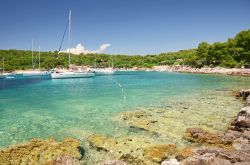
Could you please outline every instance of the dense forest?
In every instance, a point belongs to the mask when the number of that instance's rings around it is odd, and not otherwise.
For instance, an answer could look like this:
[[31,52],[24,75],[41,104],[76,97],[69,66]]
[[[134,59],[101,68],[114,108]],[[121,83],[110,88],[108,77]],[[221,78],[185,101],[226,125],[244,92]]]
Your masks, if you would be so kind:
[[[144,55],[146,56],[135,55],[131,56],[127,55],[118,55],[98,54],[76,55],[71,55],[71,63],[77,65],[81,65],[93,67],[107,67],[112,65],[116,68],[126,68],[139,67],[150,68],[156,65],[186,65],[199,68],[204,67],[214,67],[218,66],[230,68],[239,68],[243,66],[246,67],[250,67],[250,30],[246,30],[238,33],[234,38],[230,38],[225,42],[216,42],[212,44],[205,42],[200,43],[196,49],[182,50],[175,52],[163,53],[156,55]],[[0,50],[0,59],[4,58],[5,70],[9,71],[14,70],[32,69],[32,60],[31,51],[21,50],[16,50],[12,49],[10,50]],[[41,52],[40,57],[40,63],[42,69],[49,69],[57,67],[62,67],[66,68],[68,65],[68,55],[61,53],[59,55],[57,51],[51,52]],[[38,69],[38,52],[34,52],[34,67]],[[0,69],[2,66],[2,59],[0,63]]]

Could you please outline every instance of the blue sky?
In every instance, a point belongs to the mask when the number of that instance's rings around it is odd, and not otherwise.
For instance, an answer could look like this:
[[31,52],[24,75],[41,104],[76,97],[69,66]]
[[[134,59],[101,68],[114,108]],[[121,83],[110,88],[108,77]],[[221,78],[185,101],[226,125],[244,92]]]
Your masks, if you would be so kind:
[[[239,31],[243,30],[250,29],[250,0],[142,0],[2,0],[0,12],[0,49],[22,49],[29,50],[31,47],[31,40],[34,39],[34,48],[37,49],[39,44],[43,51],[58,50],[70,8],[72,11],[72,47],[81,42],[88,50],[98,49],[101,44],[108,43],[112,44],[106,51],[106,53],[123,54],[153,54],[197,47],[199,42],[204,41],[211,43],[217,41],[225,41],[230,37],[234,37]],[[67,49],[67,42],[64,42],[63,49]]]

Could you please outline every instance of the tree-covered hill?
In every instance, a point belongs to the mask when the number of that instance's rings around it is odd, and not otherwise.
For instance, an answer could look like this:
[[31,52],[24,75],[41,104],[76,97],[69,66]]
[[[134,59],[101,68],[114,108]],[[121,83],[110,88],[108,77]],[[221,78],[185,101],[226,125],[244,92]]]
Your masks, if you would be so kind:
[[[194,67],[205,67],[203,66],[213,67],[218,66],[230,68],[235,67],[239,68],[243,66],[250,67],[250,30],[246,30],[238,33],[234,38],[230,38],[225,42],[216,42],[212,44],[205,42],[200,43],[197,49],[181,50],[177,52],[162,53],[157,55],[148,55],[144,56],[136,55],[131,56],[127,55],[118,55],[98,54],[76,55],[71,55],[71,64],[90,66],[95,67],[107,67],[112,65],[116,68],[121,68],[144,67],[149,68],[156,65],[186,65]],[[32,69],[32,52],[24,50],[16,50],[12,49],[10,50],[0,50],[0,60],[4,57],[5,61],[5,70],[12,71],[10,70],[15,70]],[[53,52],[41,52],[41,69],[51,69],[57,67],[62,67],[66,68],[68,65],[68,55],[61,53],[59,55],[57,51]],[[38,52],[34,52],[35,68],[38,68]],[[0,63],[0,69],[2,66],[2,60]]]

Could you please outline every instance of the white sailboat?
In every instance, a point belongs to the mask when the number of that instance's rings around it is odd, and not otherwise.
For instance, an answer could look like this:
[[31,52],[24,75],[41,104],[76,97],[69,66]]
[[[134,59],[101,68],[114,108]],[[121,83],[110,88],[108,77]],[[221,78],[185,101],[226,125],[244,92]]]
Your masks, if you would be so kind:
[[4,79],[5,78],[4,73],[4,56],[2,59],[2,72],[0,76],[0,79]]
[[98,75],[107,75],[114,74],[114,72],[113,68],[97,68],[92,70]]
[[107,68],[94,68],[93,70],[96,74],[97,75],[110,75],[115,73],[113,67],[113,59],[111,63],[111,57],[113,56],[110,55],[109,67]]
[[13,79],[15,74],[13,73],[5,73],[4,66],[4,56],[2,59],[2,74],[0,75],[0,79]]
[[[75,78],[80,78],[93,77],[95,74],[93,72],[81,71],[72,71],[66,70],[68,71],[56,71],[52,73],[51,74],[51,78],[54,79],[58,79]],[[69,12],[69,19],[68,23],[69,33],[69,47],[68,62],[70,67],[71,58],[70,57],[70,51],[71,47],[70,49],[71,43],[71,31],[70,27],[71,19],[71,9]]]
[[46,78],[50,77],[50,72],[46,71],[41,71],[40,68],[40,45],[39,48],[39,69],[37,70],[35,70],[34,56],[33,53],[33,39],[32,41],[32,70],[22,71],[21,73],[23,77],[28,78]]

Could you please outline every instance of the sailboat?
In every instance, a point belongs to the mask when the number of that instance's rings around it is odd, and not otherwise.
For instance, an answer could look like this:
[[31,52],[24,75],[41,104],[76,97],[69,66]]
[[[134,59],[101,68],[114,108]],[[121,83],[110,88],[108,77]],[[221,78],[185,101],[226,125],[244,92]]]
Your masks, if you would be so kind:
[[[115,73],[113,67],[113,59],[111,63],[111,60],[112,56],[110,54],[109,67],[107,68],[96,68],[92,69],[96,74],[97,75],[110,75]],[[111,65],[112,62],[112,67]]]
[[21,73],[24,78],[49,78],[50,76],[50,72],[46,71],[41,71],[40,66],[40,45],[39,48],[38,54],[39,58],[39,69],[37,70],[35,70],[34,53],[33,55],[33,39],[32,42],[32,70],[22,71]]
[[4,56],[2,59],[2,72],[0,76],[0,79],[4,79],[5,78],[4,73]]
[[[93,72],[81,71],[73,71],[67,70],[65,71],[55,71],[51,73],[51,78],[54,79],[58,79],[75,78],[80,78],[93,77],[95,74]],[[68,26],[69,38],[69,47],[68,62],[69,68],[70,66],[70,61],[71,63],[70,58],[71,60],[70,55],[71,38],[71,31],[70,27],[71,19],[71,11],[70,9],[69,14]]]
[[2,59],[2,74],[0,75],[0,79],[13,79],[15,75],[14,73],[5,73],[4,66],[4,56]]

